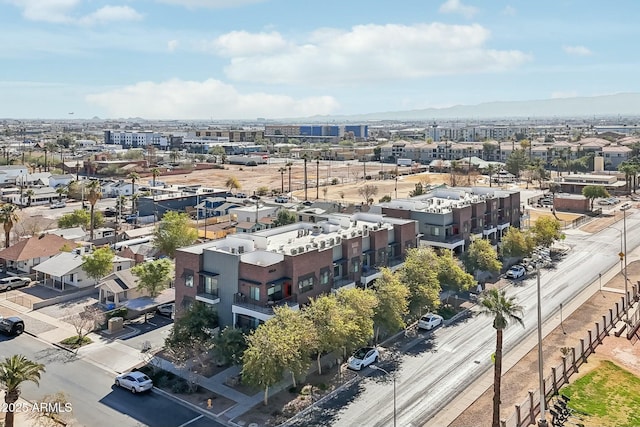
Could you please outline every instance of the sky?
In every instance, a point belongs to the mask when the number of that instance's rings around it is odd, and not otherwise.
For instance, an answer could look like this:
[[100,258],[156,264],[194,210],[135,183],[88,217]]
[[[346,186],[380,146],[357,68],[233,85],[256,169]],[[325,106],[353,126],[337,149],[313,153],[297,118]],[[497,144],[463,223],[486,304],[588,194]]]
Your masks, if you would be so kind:
[[128,118],[196,120],[247,120],[357,114],[479,104],[484,102],[544,99],[640,92],[639,59],[634,40],[640,40],[640,1],[552,0],[321,0],[0,0],[0,118],[31,119]]

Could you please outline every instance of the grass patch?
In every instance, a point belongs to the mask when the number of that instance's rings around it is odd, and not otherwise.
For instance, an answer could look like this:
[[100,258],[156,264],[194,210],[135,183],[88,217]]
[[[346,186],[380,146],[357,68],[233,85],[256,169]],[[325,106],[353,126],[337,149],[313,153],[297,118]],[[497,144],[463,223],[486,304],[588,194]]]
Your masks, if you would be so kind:
[[609,361],[602,361],[598,367],[561,390],[562,393],[571,398],[568,406],[583,414],[587,425],[626,427],[640,426],[640,378]]
[[77,336],[71,336],[61,341],[60,344],[67,347],[72,349],[76,349],[81,347],[92,343],[92,341],[89,337],[85,336],[81,338]]

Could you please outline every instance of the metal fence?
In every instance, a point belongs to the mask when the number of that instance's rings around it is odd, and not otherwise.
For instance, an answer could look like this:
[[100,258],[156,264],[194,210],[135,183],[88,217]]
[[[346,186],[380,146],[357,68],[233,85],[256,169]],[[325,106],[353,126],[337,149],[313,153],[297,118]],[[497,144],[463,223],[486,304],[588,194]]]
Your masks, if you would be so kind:
[[[621,320],[627,308],[625,304],[625,298],[621,297],[620,301],[615,304],[599,321],[595,323],[593,328],[587,331],[585,338],[580,339],[580,343],[574,347],[564,347],[562,361],[558,366],[551,368],[551,372],[543,379],[543,385],[545,400],[548,404],[553,396],[558,394],[561,387],[568,383],[572,375],[578,373],[581,366],[587,362],[587,358],[591,355],[613,328],[616,323]],[[515,410],[509,418],[501,421],[502,427],[522,427],[536,424],[536,418],[540,412],[539,390],[529,390],[527,398],[520,404],[515,406]],[[635,285],[630,296],[634,301],[638,298],[637,287]]]

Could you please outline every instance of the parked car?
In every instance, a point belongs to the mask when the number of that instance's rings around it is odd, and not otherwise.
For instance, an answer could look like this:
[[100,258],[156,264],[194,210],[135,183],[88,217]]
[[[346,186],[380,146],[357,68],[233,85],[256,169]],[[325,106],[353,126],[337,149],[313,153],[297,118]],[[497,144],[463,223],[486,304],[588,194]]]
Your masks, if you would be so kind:
[[524,276],[526,273],[526,269],[521,265],[513,265],[506,273],[506,277],[508,278],[517,279]]
[[50,209],[62,208],[66,207],[66,203],[63,201],[58,201],[56,202],[52,202],[49,207],[50,207]]
[[20,318],[16,316],[13,316],[5,318],[0,317],[0,332],[7,335],[21,335],[25,328],[24,321]]
[[443,320],[443,317],[439,315],[431,313],[427,313],[420,318],[418,322],[418,328],[423,329],[430,330],[442,324]]
[[289,202],[289,198],[285,196],[279,196],[275,198],[275,202],[278,203],[287,203]]
[[173,314],[175,309],[175,304],[173,303],[169,303],[167,304],[162,304],[158,306],[156,310],[158,314],[169,317],[172,317]]
[[13,276],[0,279],[0,290],[4,290],[9,291],[17,288],[26,286],[30,284],[31,280],[28,278]]
[[103,215],[106,217],[114,217],[117,215],[117,211],[116,208],[112,207],[107,207],[104,212]]
[[377,349],[372,347],[364,347],[357,350],[348,360],[348,368],[358,371],[378,361],[379,357],[379,353]]
[[239,192],[241,193],[237,193],[236,192],[235,197],[240,198],[247,198],[247,195],[245,193]]
[[115,384],[116,386],[125,388],[129,390],[133,393],[137,393],[149,390],[153,387],[153,383],[151,379],[145,374],[139,371],[133,371],[118,375],[115,379]]

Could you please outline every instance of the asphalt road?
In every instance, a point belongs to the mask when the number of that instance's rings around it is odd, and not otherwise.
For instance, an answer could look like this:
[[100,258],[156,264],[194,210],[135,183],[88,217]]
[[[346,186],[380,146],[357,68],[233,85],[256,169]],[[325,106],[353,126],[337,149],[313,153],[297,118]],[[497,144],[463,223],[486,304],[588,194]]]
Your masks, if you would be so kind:
[[46,370],[41,379],[39,387],[32,383],[24,383],[22,387],[22,397],[32,402],[39,402],[44,395],[56,393],[63,390],[68,396],[73,408],[73,417],[82,425],[89,427],[111,427],[115,426],[130,427],[148,426],[153,427],[176,427],[186,425],[194,427],[207,426],[221,427],[222,425],[155,392],[133,395],[128,391],[114,386],[114,376],[84,360],[76,358],[73,354],[50,345],[23,333],[20,337],[11,338],[0,336],[0,359],[15,354],[21,354],[46,366]]
[[[486,371],[492,368],[491,356],[495,350],[495,333],[489,317],[474,315],[456,324],[437,329],[430,333],[422,333],[406,350],[386,355],[380,366],[396,375],[397,426],[423,426],[461,391]],[[568,235],[565,243],[573,247],[567,256],[552,269],[543,270],[541,276],[543,320],[557,315],[560,302],[565,305],[589,283],[593,282],[602,273],[619,263],[620,232],[614,229],[607,228],[594,235]],[[378,371],[367,369],[361,373],[367,377],[323,404],[294,424],[300,426],[393,426],[393,381]],[[515,295],[524,309],[525,328],[515,325],[506,329],[504,335],[504,351],[508,352],[524,339],[537,331],[537,320],[535,275],[508,287],[507,295]],[[629,253],[640,244],[640,214],[629,214],[627,218],[627,252]],[[613,227],[621,229],[621,222]]]

